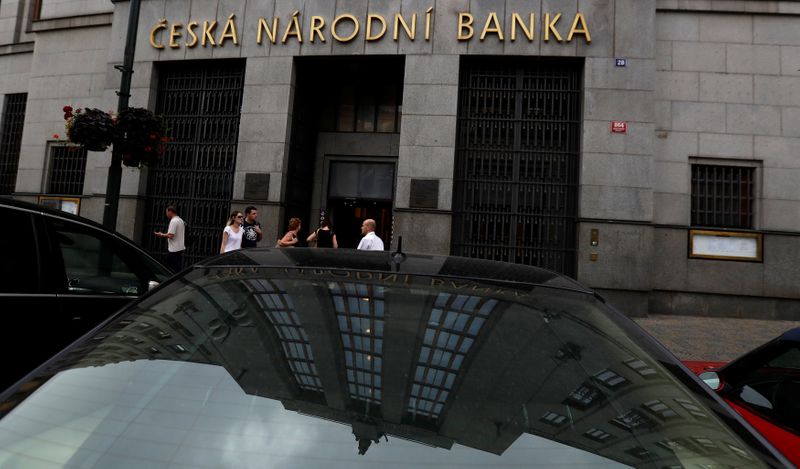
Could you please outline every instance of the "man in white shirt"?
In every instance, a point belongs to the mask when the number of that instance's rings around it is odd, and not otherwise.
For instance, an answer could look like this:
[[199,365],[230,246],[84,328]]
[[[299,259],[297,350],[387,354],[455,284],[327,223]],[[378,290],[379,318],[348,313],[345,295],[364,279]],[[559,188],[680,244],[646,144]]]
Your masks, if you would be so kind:
[[166,209],[166,215],[170,220],[167,233],[155,232],[156,237],[167,238],[168,246],[168,252],[165,261],[166,265],[175,272],[181,271],[183,262],[182,259],[185,248],[185,224],[182,219],[178,216],[177,212],[174,206],[168,206]]
[[376,224],[373,219],[365,219],[361,227],[361,232],[364,236],[357,247],[358,250],[367,250],[384,251],[384,246],[383,241],[375,234]]

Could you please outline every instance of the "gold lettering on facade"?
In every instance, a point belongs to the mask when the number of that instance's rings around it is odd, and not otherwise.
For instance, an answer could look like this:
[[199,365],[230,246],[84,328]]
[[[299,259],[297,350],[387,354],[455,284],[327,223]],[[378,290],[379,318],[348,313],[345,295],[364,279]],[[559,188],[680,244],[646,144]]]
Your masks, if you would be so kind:
[[[375,41],[379,39],[385,35],[387,28],[387,23],[384,17],[380,15],[374,14],[370,14],[367,16],[366,31],[366,41]],[[373,34],[372,29],[372,25],[374,20],[380,21],[381,27],[380,32]]]
[[319,16],[312,16],[311,21],[310,42],[313,43],[315,42],[315,32],[319,37],[321,42],[323,43],[327,42],[322,32],[322,29],[325,25],[325,21],[323,17]]
[[226,39],[231,39],[235,46],[239,44],[238,38],[238,34],[235,23],[235,14],[231,14],[228,18],[222,34],[219,40],[219,45],[222,47]]
[[364,272],[358,271],[356,274],[356,278],[360,280],[370,280],[374,277],[373,276],[371,272]]
[[153,48],[158,49],[165,49],[165,44],[161,43],[156,39],[156,35],[162,30],[167,29],[167,19],[161,19],[158,24],[155,25],[151,30],[149,38],[150,43]]
[[527,28],[522,18],[518,13],[512,13],[512,23],[511,34],[510,38],[512,42],[516,40],[517,26],[518,24],[530,43],[534,40],[535,30],[535,15],[532,11],[530,14],[529,25]]
[[[591,43],[591,36],[583,13],[577,13],[572,24],[570,31],[567,38],[567,42],[570,42],[575,34],[583,34],[587,43]],[[581,26],[579,30],[578,26],[579,22]]]
[[281,43],[284,44],[286,43],[289,36],[294,36],[297,40],[298,44],[303,42],[302,33],[299,22],[299,11],[295,11],[292,15],[289,23],[282,38]]
[[259,18],[259,22],[257,34],[257,44],[262,44],[263,34],[265,31],[269,39],[272,44],[276,44],[276,35],[278,27],[278,18],[273,16],[272,23],[272,27],[271,29],[265,18],[261,17],[263,18]]
[[190,21],[187,25],[187,30],[188,36],[192,39],[186,43],[186,48],[191,48],[195,47],[198,43],[198,38],[196,34],[193,29],[197,27],[199,23],[195,21]]
[[[480,37],[480,41],[484,41],[485,38],[488,33],[495,33],[498,37],[499,41],[503,41],[504,37],[502,29],[500,25],[498,17],[496,12],[491,12],[487,18],[485,25],[481,33]],[[491,23],[494,26],[490,26]]]
[[[468,13],[459,13],[458,26],[458,32],[457,39],[460,41],[465,41],[471,39],[474,35],[474,28],[472,25],[474,22],[474,18],[472,14]],[[465,30],[467,31],[465,34]]]
[[[343,14],[336,17],[333,22],[331,26],[331,33],[334,38],[335,39],[340,42],[349,42],[353,40],[357,35],[360,29],[360,24],[356,17],[350,14]],[[345,19],[350,20],[354,26],[353,32],[348,36],[343,37],[338,35],[337,30],[337,26],[340,21]]]
[[169,43],[169,48],[179,48],[181,45],[174,40],[179,39],[182,37],[180,30],[182,29],[182,23],[173,23],[170,28]]
[[204,21],[203,25],[202,46],[206,46],[207,42],[214,46],[216,45],[213,35],[213,32],[217,25],[217,21],[207,22],[209,21]]
[[399,29],[401,25],[404,30],[406,34],[409,39],[413,41],[415,38],[416,32],[416,28],[417,14],[413,13],[411,20],[411,24],[410,28],[404,17],[403,17],[401,13],[396,13],[395,15],[393,36],[393,40],[398,41],[399,39]]
[[430,40],[431,30],[432,19],[433,7],[429,7],[426,11],[425,37],[425,40],[428,41]]
[[562,42],[563,40],[560,34],[556,28],[556,23],[560,20],[561,12],[556,14],[551,21],[550,13],[545,13],[545,22],[544,41],[547,42],[550,40],[550,33],[552,32],[557,42]]

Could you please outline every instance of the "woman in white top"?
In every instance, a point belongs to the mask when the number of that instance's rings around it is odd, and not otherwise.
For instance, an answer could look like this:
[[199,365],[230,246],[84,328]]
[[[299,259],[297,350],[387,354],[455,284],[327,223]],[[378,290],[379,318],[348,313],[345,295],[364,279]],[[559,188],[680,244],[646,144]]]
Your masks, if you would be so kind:
[[220,248],[220,254],[240,249],[242,244],[243,230],[241,226],[243,221],[243,214],[239,211],[233,211],[223,232],[222,240]]

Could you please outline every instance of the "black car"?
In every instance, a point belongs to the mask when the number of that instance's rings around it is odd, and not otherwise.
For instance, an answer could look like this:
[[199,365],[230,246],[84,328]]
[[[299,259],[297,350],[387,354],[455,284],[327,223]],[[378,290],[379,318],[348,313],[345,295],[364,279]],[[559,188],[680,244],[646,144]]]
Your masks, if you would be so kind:
[[172,273],[129,240],[87,219],[23,202],[2,198],[0,202],[0,219],[4,225],[0,232],[0,244],[3,250],[0,272],[0,338],[3,366],[0,375],[0,388],[7,387],[153,286],[167,279]]
[[197,468],[321,468],[604,467],[703,468],[785,467],[790,464],[665,349],[591,291],[563,276],[536,268],[462,258],[318,249],[243,250],[208,260],[175,277],[80,340],[0,396],[0,467]]

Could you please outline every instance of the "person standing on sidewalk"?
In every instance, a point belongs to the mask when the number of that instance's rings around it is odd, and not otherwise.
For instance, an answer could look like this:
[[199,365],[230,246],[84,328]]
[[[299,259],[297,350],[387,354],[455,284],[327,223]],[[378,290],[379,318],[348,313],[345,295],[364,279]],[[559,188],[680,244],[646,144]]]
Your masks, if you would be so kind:
[[166,265],[174,272],[181,272],[183,263],[183,254],[185,250],[185,223],[178,215],[176,208],[171,205],[166,208],[166,215],[169,219],[168,232],[155,232],[156,237],[167,238],[167,244],[168,250],[165,261]]
[[261,224],[257,221],[258,211],[255,206],[247,206],[244,213],[245,218],[242,224],[243,234],[242,243],[241,247],[244,249],[257,247],[257,243],[262,240],[263,234],[262,236]]
[[367,250],[384,251],[384,242],[375,234],[376,224],[373,219],[365,219],[361,227],[361,232],[364,236],[361,240],[357,248],[359,250]]

